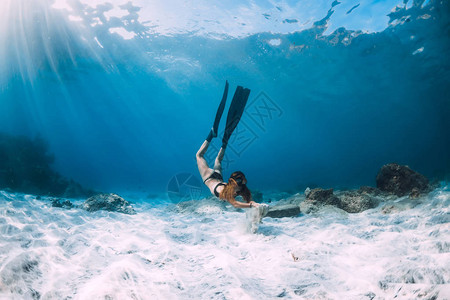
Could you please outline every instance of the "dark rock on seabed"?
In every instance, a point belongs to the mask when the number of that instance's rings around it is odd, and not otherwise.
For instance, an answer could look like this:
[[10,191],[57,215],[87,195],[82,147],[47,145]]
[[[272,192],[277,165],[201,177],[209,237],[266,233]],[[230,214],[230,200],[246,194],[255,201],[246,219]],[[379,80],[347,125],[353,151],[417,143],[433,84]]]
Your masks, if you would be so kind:
[[376,185],[381,191],[393,194],[399,197],[409,195],[414,198],[420,196],[420,194],[428,192],[430,189],[429,181],[426,177],[406,166],[400,165],[393,163],[382,166],[376,178]]
[[305,192],[306,199],[300,203],[300,208],[301,212],[306,213],[306,214],[318,211],[322,206],[327,205],[331,205],[339,207],[340,203],[340,199],[333,194],[333,189],[325,189],[317,188],[310,190],[308,187]]
[[136,213],[134,209],[129,202],[124,199],[116,194],[111,193],[109,194],[99,194],[89,198],[81,205],[81,209],[82,208],[90,212],[92,212],[100,210],[104,210],[123,213],[132,215]]
[[69,209],[73,208],[74,206],[70,201],[66,199],[57,198],[53,198],[51,199],[50,199],[52,203],[52,207],[64,208]]
[[359,189],[355,191],[348,191],[343,193],[339,196],[340,202],[338,207],[344,210],[349,213],[358,213],[369,209],[374,208],[379,204],[379,201],[375,198],[369,195],[370,194],[361,193]]
[[361,186],[358,191],[361,194],[369,194],[367,195],[377,196],[381,194],[382,193],[379,189],[375,187],[365,186]]
[[275,205],[269,208],[269,210],[265,217],[269,217],[274,218],[293,217],[298,216],[300,213],[300,208],[298,205],[292,204],[285,204],[283,205]]
[[402,203],[402,205],[385,205],[382,210],[383,213],[388,213],[416,205],[416,201],[412,200],[418,198],[432,189],[427,178],[421,174],[411,169],[407,166],[403,166],[396,164],[387,164],[381,168],[376,178],[377,188],[373,187],[364,186],[357,190],[343,191],[334,196],[333,189],[326,189],[316,188],[311,190],[308,188],[305,192],[306,199],[300,203],[300,210],[304,213],[311,213],[319,210],[321,206],[328,205],[335,206],[349,213],[358,213],[376,207],[380,202],[388,200],[393,197],[400,197],[409,195],[408,203]]
[[349,213],[357,213],[376,207],[379,202],[374,196],[380,192],[375,188],[363,187],[358,190],[346,191],[334,194],[333,189],[323,189],[317,188],[312,190],[308,189],[305,191],[306,199],[300,203],[300,210],[304,213],[308,213],[315,212],[325,205],[330,205],[341,209]]
[[315,188],[317,189],[309,190],[305,191],[306,199],[306,201],[310,201],[314,204],[329,205],[339,205],[339,198],[335,197],[333,193],[333,189],[327,189]]

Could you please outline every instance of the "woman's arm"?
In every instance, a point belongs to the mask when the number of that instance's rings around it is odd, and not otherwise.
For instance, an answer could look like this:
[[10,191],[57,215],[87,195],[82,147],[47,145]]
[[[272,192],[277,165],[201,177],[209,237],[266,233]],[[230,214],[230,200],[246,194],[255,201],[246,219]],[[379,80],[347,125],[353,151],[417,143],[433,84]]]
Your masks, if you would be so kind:
[[232,199],[234,200],[229,201],[230,204],[237,208],[248,208],[255,207],[259,206],[259,204],[253,201],[251,201],[247,203],[241,202],[236,200],[236,199]]

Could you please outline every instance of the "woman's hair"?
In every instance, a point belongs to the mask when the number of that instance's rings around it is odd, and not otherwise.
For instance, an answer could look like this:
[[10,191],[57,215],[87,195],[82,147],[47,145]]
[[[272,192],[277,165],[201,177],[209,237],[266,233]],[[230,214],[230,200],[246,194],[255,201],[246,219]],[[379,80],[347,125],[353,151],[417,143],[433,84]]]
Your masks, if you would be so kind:
[[240,171],[235,171],[237,172],[232,173],[228,182],[224,187],[224,188],[220,194],[220,198],[229,201],[233,200],[235,196],[235,187],[239,186],[241,190],[237,192],[237,195],[242,196],[242,197],[246,202],[250,202],[251,200],[251,193],[249,189],[248,189],[246,185],[247,181],[244,174]]

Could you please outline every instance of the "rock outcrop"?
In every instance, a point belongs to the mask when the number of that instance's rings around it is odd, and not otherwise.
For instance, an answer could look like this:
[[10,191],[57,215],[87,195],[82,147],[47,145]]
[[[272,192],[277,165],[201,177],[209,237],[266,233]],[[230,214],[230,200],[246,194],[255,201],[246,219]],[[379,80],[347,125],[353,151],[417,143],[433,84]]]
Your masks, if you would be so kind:
[[373,196],[380,192],[375,188],[363,187],[358,190],[348,191],[334,194],[333,189],[322,189],[318,188],[311,190],[307,189],[305,192],[306,198],[300,205],[301,212],[306,213],[310,213],[315,212],[323,206],[328,205],[339,208],[349,213],[357,213],[376,207],[380,202]]
[[282,205],[275,205],[269,208],[269,210],[266,215],[266,217],[276,218],[291,217],[295,217],[299,215],[300,213],[300,208],[298,205],[290,204],[286,204]]
[[87,199],[81,206],[81,208],[86,210],[92,212],[100,210],[104,210],[123,213],[126,214],[136,214],[134,209],[129,202],[124,199],[116,194],[111,193],[109,194],[98,194],[94,196]]
[[306,199],[300,203],[300,208],[301,212],[306,214],[318,211],[322,206],[326,205],[330,205],[339,207],[340,203],[340,199],[333,194],[333,189],[324,189],[318,188],[312,189],[306,188],[305,193]]
[[365,193],[361,193],[359,189],[356,191],[351,191],[345,192],[340,195],[339,194],[340,202],[338,207],[349,213],[358,213],[369,209],[374,208],[379,204],[379,201],[375,198]]
[[50,199],[51,201],[52,207],[55,207],[69,209],[73,208],[74,206],[71,202],[71,201],[67,199],[56,198],[52,198]]
[[340,201],[338,197],[336,197],[333,193],[333,189],[326,189],[317,188],[307,191],[305,191],[306,199],[305,201],[309,201],[313,203],[314,204],[329,205],[333,205],[338,206]]
[[377,196],[381,194],[382,193],[378,188],[367,186],[361,186],[358,191],[361,194],[365,194],[373,196]]
[[414,198],[420,196],[420,194],[428,192],[430,188],[429,182],[427,178],[421,174],[409,168],[409,167],[392,163],[383,166],[380,170],[376,178],[376,185],[381,191],[395,195],[399,197],[409,195]]

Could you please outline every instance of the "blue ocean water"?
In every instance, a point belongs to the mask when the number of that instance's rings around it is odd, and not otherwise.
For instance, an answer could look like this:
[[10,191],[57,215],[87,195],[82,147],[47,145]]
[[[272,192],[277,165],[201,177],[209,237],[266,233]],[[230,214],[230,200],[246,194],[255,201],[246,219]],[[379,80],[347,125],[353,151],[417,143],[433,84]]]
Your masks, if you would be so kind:
[[[225,159],[225,176],[238,168],[245,172],[253,189],[277,189],[294,191],[309,186],[350,187],[373,184],[377,172],[384,163],[395,162],[407,165],[431,178],[446,179],[450,173],[450,120],[449,1],[329,1],[245,2],[222,4],[205,2],[194,6],[183,1],[156,3],[116,1],[8,0],[1,3],[0,56],[0,131],[15,135],[39,136],[46,140],[55,158],[53,167],[63,175],[89,187],[102,190],[165,191],[172,176],[183,172],[198,174],[194,156],[212,124],[225,81],[229,79],[231,93],[238,84],[252,89],[248,107]],[[207,155],[212,158],[220,144],[218,140]]]

